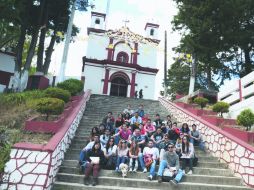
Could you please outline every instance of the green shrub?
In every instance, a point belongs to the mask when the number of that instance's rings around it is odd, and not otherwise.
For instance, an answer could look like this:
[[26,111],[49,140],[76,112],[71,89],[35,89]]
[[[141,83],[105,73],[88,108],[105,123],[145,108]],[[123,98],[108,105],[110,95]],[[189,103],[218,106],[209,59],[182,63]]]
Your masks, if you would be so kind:
[[72,96],[76,95],[81,92],[83,91],[83,89],[84,85],[82,81],[75,79],[69,79],[67,80],[66,80],[62,82],[57,84],[57,87],[68,91],[70,92]]
[[244,125],[242,126],[246,127],[246,131],[250,131],[249,130],[254,123],[254,113],[251,111],[253,110],[247,109],[243,110],[237,117],[237,123],[240,125]]
[[64,101],[56,98],[40,98],[42,99],[38,99],[36,106],[36,110],[42,114],[46,114],[46,120],[48,120],[49,115],[58,115],[62,113],[64,109]]
[[8,160],[9,162],[10,157],[11,147],[11,145],[7,144],[3,144],[2,148],[0,145],[0,172],[3,172],[4,170],[5,164]]
[[70,92],[66,90],[59,88],[48,88],[43,92],[45,93],[45,97],[56,98],[60,99],[67,103],[69,100],[71,96]]
[[208,99],[202,97],[198,97],[194,99],[194,103],[195,103],[199,105],[200,105],[201,109],[203,109],[209,101]]
[[228,103],[224,102],[217,102],[217,103],[213,105],[213,111],[219,113],[220,113],[221,117],[224,116],[221,114],[229,112],[229,107],[230,105]]

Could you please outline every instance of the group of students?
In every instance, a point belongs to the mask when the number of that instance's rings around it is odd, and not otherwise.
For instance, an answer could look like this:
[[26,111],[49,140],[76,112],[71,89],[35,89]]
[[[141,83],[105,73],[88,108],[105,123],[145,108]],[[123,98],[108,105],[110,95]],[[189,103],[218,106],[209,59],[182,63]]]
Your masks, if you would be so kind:
[[[98,177],[100,168],[114,170],[119,173],[119,167],[121,163],[129,164],[129,172],[137,172],[137,170],[141,170],[145,173],[149,170],[148,180],[153,180],[156,174],[156,164],[159,164],[157,175],[158,182],[162,182],[164,176],[170,177],[172,183],[178,184],[185,173],[185,170],[188,165],[189,169],[188,175],[192,175],[193,166],[193,162],[197,162],[197,158],[195,156],[194,146],[199,146],[202,150],[204,148],[199,131],[197,129],[194,123],[191,131],[187,123],[184,123],[181,128],[178,128],[176,122],[172,123],[170,114],[164,122],[161,118],[159,114],[156,114],[155,119],[152,123],[151,119],[145,113],[143,105],[140,105],[136,111],[132,111],[130,105],[115,119],[110,111],[102,121],[99,127],[95,127],[91,130],[90,139],[88,143],[80,153],[80,166],[83,168],[85,175],[84,181],[85,185],[89,185],[89,177],[92,173],[92,185],[96,185],[98,182]],[[179,160],[183,161],[182,162],[181,168]]]

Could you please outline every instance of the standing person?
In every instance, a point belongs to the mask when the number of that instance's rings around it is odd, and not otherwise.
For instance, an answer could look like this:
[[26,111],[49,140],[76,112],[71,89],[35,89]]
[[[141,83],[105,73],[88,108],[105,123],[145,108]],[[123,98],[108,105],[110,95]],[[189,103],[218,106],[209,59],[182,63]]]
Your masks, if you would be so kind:
[[138,114],[138,112],[135,112],[135,115],[131,118],[130,122],[132,129],[133,132],[136,128],[138,128],[140,123],[142,123],[142,119]]
[[119,165],[122,163],[127,163],[128,161],[128,152],[129,150],[127,146],[127,141],[124,140],[120,140],[117,150],[117,162],[115,171],[118,172],[119,172]]
[[138,98],[138,91],[135,91],[135,98]]
[[147,168],[150,167],[150,169],[148,179],[151,181],[155,175],[155,169],[157,160],[159,160],[159,151],[154,145],[152,140],[149,140],[148,145],[148,147],[145,147],[142,154],[139,155],[139,160],[144,173],[148,172],[147,171]]
[[189,138],[188,136],[184,136],[182,140],[182,148],[181,146],[182,150],[181,149],[182,156],[181,154],[182,166],[183,172],[185,175],[185,170],[188,163],[189,165],[189,172],[186,174],[190,175],[192,174],[193,166],[194,152],[194,148],[193,144],[189,142]]
[[161,119],[159,114],[157,112],[156,117],[155,121],[154,119],[154,124],[156,128],[158,127],[162,127],[161,126],[163,122],[162,119]]
[[111,134],[113,132],[113,128],[115,119],[114,118],[112,114],[112,112],[108,112],[107,116],[103,118],[102,122],[106,127],[106,128],[110,130]]
[[85,170],[85,174],[84,183],[85,185],[89,185],[89,177],[91,173],[93,173],[92,184],[94,186],[98,184],[98,177],[100,168],[104,161],[104,155],[102,149],[101,151],[101,146],[99,142],[95,142],[93,147],[91,148],[93,149],[88,150],[85,156],[85,160],[87,161]]
[[135,111],[139,113],[137,114],[142,118],[143,118],[145,114],[144,110],[144,106],[141,104],[140,104],[138,109]]
[[177,154],[175,153],[174,148],[174,144],[172,143],[168,145],[168,149],[167,150],[164,154],[162,159],[159,165],[158,176],[158,182],[160,183],[162,182],[162,178],[163,172],[165,168],[169,168],[172,173],[174,177],[174,179],[170,181],[175,185],[177,185],[180,181],[182,179],[183,173],[181,169],[180,168],[179,162],[179,158]]
[[139,98],[142,99],[143,97],[143,90],[142,88],[139,92]]
[[103,149],[105,160],[105,167],[106,169],[110,169],[111,170],[115,168],[116,163],[116,159],[117,147],[114,142],[114,138],[110,138],[107,143],[105,148]]
[[138,166],[138,157],[140,153],[141,150],[140,149],[138,146],[136,141],[132,141],[129,152],[129,156],[130,160],[129,165],[129,170],[130,172],[134,171],[132,172],[137,172]]

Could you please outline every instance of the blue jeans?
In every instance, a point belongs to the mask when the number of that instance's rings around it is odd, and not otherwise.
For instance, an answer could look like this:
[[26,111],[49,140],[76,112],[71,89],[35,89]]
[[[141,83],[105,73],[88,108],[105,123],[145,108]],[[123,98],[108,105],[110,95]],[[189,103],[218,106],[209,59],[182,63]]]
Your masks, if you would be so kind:
[[205,145],[203,141],[202,140],[198,141],[193,139],[194,138],[190,138],[190,142],[195,146],[197,146],[198,145],[200,149],[204,151],[205,149]]
[[128,157],[124,156],[120,157],[118,155],[117,160],[116,168],[119,168],[119,165],[122,163],[124,163],[128,161]]
[[[164,169],[168,167],[168,165],[167,161],[163,160],[160,162],[158,173],[158,176],[162,176],[163,174]],[[178,182],[180,182],[180,180],[181,180],[183,175],[183,171],[180,169],[179,169],[174,179]]]
[[[149,170],[150,174],[151,175],[154,177],[155,175],[156,164],[156,160],[154,160],[150,167],[150,172]],[[143,155],[141,152],[138,157],[141,167],[143,170],[146,168],[143,157]]]

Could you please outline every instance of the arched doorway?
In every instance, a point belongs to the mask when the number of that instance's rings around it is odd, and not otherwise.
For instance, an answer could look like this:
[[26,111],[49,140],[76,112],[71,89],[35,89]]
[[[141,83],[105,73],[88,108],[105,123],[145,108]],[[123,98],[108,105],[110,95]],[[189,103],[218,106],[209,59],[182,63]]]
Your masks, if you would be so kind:
[[120,77],[118,77],[114,78],[111,82],[110,95],[112,96],[116,96],[127,97],[128,84],[124,78]]

